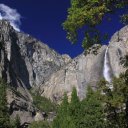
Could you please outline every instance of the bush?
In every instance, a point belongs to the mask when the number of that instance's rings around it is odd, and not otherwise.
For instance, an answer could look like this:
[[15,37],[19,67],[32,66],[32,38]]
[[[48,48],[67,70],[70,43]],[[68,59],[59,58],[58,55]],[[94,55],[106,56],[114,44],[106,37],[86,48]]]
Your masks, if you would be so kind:
[[36,121],[31,124],[30,125],[28,128],[51,128],[51,127],[49,123],[45,121]]
[[38,109],[47,113],[52,111],[56,111],[57,109],[57,105],[51,101],[52,100],[45,98],[47,97],[43,97],[38,94],[31,93],[33,97],[33,103]]

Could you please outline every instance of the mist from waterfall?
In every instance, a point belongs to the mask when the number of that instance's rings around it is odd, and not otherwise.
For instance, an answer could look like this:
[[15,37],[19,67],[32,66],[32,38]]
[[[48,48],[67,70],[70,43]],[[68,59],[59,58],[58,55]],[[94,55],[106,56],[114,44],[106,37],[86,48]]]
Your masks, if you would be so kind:
[[111,83],[111,77],[110,72],[111,70],[109,61],[108,52],[108,47],[107,47],[105,52],[104,61],[103,75],[106,81],[109,81],[107,82]]

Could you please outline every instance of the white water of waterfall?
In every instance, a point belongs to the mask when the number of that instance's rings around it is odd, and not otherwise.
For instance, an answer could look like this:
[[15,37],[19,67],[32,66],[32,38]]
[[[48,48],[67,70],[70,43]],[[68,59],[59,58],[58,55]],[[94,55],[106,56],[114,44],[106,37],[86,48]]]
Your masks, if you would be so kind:
[[107,82],[111,83],[111,79],[110,72],[111,70],[109,62],[108,51],[108,47],[107,47],[105,52],[104,61],[103,75],[106,81],[109,81]]

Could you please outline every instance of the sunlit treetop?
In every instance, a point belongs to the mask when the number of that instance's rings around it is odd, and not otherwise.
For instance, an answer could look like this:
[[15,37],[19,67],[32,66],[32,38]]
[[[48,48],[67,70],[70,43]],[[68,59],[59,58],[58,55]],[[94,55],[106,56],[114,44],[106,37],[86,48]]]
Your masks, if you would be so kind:
[[[96,26],[102,23],[103,19],[106,14],[115,12],[115,10],[128,7],[128,0],[71,0],[71,6],[68,10],[68,15],[66,20],[63,24],[64,31],[65,29],[67,33],[67,38],[70,42],[75,43],[77,42],[78,30],[85,27],[85,36],[83,40],[83,47],[86,48],[87,48],[96,43],[101,43],[102,41],[100,34],[100,31],[96,29]],[[121,19],[122,22],[126,24],[128,23],[128,14],[124,14]],[[103,36],[106,37],[106,36],[107,35]],[[109,16],[108,19],[110,18]]]

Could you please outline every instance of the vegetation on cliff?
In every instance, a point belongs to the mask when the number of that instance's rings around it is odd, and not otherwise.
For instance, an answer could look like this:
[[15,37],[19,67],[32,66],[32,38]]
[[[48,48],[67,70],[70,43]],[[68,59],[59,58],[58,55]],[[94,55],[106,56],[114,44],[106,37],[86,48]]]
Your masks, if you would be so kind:
[[50,124],[46,121],[37,121],[33,122],[33,123],[29,125],[29,128],[51,128]]
[[7,86],[5,82],[1,79],[0,80],[0,128],[8,128],[10,123],[9,114],[9,112],[7,106],[6,92],[6,88]]
[[12,120],[10,119],[9,110],[7,106],[7,102],[6,91],[8,86],[7,86],[6,82],[2,79],[0,77],[0,128],[19,128],[20,124],[20,122],[19,115],[18,117],[17,115],[15,120]]
[[57,110],[57,105],[51,101],[51,100],[46,98],[46,97],[41,96],[39,93],[34,93],[36,92],[32,93],[31,91],[31,94],[33,98],[33,103],[36,107],[37,108],[41,111],[44,112],[49,113],[47,112],[52,112]]

